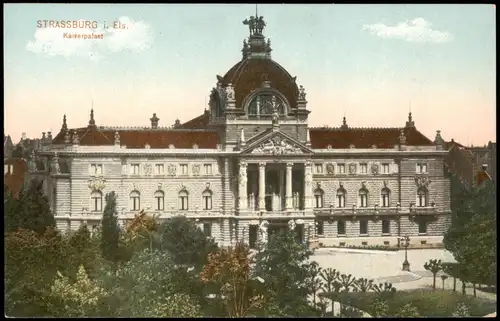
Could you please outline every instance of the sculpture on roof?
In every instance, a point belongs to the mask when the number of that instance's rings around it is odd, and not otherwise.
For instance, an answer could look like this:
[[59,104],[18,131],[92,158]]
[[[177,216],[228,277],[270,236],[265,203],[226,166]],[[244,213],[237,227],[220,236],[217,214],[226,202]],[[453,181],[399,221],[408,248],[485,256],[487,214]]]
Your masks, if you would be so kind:
[[226,99],[230,100],[234,100],[235,98],[235,93],[234,88],[230,82],[226,87],[225,89],[226,95]]
[[244,25],[248,25],[250,34],[250,36],[255,35],[262,35],[262,32],[266,24],[264,20],[263,16],[257,17],[257,14],[256,16],[252,16],[248,19],[246,19],[242,22]]
[[301,84],[299,87],[299,100],[305,100],[306,98],[306,94],[305,89]]

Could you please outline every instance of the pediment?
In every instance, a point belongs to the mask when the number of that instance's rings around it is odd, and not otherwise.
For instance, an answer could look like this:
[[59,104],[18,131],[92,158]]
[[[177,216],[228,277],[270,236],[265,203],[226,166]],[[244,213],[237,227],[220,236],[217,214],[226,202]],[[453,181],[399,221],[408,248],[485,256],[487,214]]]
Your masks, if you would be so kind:
[[282,155],[297,155],[313,153],[313,151],[307,147],[296,140],[280,132],[271,132],[259,138],[255,141],[250,143],[241,153],[243,154],[266,155],[271,155],[275,156]]

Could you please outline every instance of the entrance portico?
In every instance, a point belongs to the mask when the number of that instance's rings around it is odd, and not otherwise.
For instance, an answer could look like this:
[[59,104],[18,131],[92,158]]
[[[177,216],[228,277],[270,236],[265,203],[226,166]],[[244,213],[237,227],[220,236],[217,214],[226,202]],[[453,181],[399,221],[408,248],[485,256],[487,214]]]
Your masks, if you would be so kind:
[[241,160],[239,164],[239,187],[238,191],[239,211],[276,212],[311,209],[311,204],[312,192],[311,188],[312,184],[312,167],[310,162],[296,163],[290,160],[282,163],[275,162],[253,161],[249,161]]

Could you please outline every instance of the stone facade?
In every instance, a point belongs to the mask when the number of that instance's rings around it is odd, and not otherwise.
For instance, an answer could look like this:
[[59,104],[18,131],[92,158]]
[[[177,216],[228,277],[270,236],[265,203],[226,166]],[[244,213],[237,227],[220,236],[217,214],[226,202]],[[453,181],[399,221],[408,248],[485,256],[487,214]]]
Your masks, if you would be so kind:
[[[159,118],[154,114],[149,128],[98,127],[92,110],[87,128],[68,129],[65,115],[60,133],[29,159],[32,178],[42,180],[59,228],[76,230],[81,224],[99,226],[105,204],[105,195],[113,190],[116,194],[119,221],[131,219],[141,210],[158,215],[160,221],[176,215],[184,215],[192,219],[208,234],[222,245],[228,245],[240,238],[254,246],[268,239],[269,232],[294,228],[302,241],[314,239],[327,244],[394,244],[401,235],[410,235],[414,242],[438,243],[449,224],[450,210],[450,183],[443,170],[443,163],[446,153],[417,130],[410,115],[405,127],[389,128],[349,128],[345,118],[341,128],[309,128],[307,121],[309,112],[304,88],[270,57],[270,51],[262,52],[266,37],[251,32],[250,46],[245,50],[243,59],[218,80],[212,92],[209,108],[203,115],[182,124],[178,121],[173,128],[158,127]],[[264,79],[261,85],[255,85],[256,76]]]

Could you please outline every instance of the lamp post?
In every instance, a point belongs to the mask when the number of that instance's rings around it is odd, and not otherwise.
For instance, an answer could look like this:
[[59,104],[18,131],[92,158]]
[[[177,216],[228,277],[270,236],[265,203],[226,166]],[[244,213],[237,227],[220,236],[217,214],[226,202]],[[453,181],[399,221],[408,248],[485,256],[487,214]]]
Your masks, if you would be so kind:
[[405,271],[410,271],[410,264],[407,259],[407,250],[410,243],[410,239],[408,235],[404,235],[406,236],[402,237],[399,239],[405,249],[405,259],[402,265],[402,270]]

